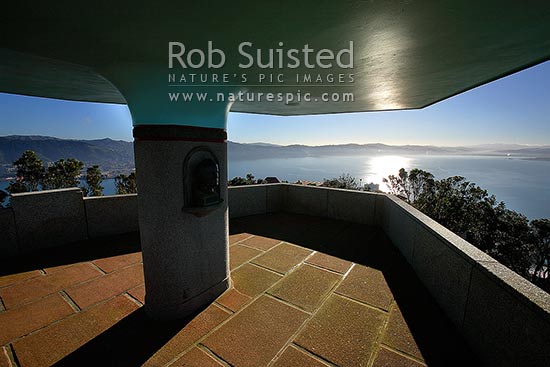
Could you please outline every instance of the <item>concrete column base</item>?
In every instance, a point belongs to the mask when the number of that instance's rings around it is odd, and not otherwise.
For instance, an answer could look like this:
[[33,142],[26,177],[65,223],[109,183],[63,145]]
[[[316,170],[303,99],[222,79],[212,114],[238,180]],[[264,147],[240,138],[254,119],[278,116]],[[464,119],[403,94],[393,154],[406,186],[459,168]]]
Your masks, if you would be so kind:
[[149,317],[160,320],[175,320],[186,316],[191,315],[205,306],[211,303],[231,286],[230,277],[207,289],[201,293],[191,298],[186,300],[182,303],[176,304],[162,304],[151,302],[146,297],[145,310]]
[[[230,286],[228,255],[227,157],[226,134],[224,130],[179,126],[146,125],[134,127],[134,144],[138,192],[138,207],[146,291],[145,310],[152,318],[166,320],[181,318],[191,314],[212,301]],[[197,203],[186,198],[186,186],[192,170],[186,168],[186,159],[191,151],[201,151],[201,156],[211,154],[219,166],[219,203],[198,214],[196,210]]]

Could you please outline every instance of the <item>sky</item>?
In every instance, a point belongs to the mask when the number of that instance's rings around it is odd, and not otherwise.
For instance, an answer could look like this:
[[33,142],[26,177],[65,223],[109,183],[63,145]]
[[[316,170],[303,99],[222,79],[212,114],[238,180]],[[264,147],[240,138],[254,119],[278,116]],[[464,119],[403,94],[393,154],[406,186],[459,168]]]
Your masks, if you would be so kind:
[[[453,97],[426,108],[418,110],[282,117],[256,114],[230,113],[228,120],[228,140],[245,143],[262,142],[286,145],[293,144],[317,145],[355,143],[417,144],[424,145],[455,146],[494,143],[541,145],[550,145],[550,61],[536,66]],[[94,139],[107,138],[132,141],[131,116],[127,107],[123,105],[65,101],[0,93],[0,136],[11,135],[42,135],[74,139]]]

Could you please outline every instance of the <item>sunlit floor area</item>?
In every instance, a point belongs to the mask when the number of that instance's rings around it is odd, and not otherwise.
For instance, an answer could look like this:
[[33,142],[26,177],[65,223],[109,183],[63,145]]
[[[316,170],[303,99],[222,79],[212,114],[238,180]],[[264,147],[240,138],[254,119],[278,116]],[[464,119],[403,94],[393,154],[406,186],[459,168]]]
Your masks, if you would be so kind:
[[418,280],[412,270],[381,231],[373,227],[302,215],[279,213],[235,219],[230,224],[230,259],[233,287],[196,315],[176,322],[162,323],[147,319],[142,307],[145,293],[138,235],[125,235],[64,246],[0,264],[0,346],[0,366],[99,365],[132,366],[361,366],[461,366],[478,365],[475,357]]

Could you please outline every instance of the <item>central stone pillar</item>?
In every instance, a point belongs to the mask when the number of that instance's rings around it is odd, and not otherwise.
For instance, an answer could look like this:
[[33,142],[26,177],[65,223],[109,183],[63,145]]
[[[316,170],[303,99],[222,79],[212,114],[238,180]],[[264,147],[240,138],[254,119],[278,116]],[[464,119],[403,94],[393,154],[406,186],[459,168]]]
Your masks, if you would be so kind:
[[228,258],[227,155],[226,130],[222,129],[172,125],[136,125],[133,130],[137,180],[140,229],[146,292],[145,309],[149,316],[158,319],[174,319],[186,316],[212,301],[230,286]]

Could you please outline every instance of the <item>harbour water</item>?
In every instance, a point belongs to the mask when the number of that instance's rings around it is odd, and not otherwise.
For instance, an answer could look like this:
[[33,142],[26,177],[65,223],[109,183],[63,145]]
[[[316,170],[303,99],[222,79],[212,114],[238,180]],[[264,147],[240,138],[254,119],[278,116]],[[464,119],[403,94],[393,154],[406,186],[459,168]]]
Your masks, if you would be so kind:
[[[505,202],[508,208],[515,210],[531,218],[550,218],[550,161],[488,156],[437,156],[419,155],[415,156],[329,156],[294,158],[280,158],[240,160],[230,160],[228,164],[228,177],[243,176],[250,172],[257,178],[264,178],[268,176],[274,176],[281,180],[292,182],[299,180],[318,181],[337,177],[344,173],[348,173],[356,178],[358,182],[379,184],[380,190],[387,191],[386,185],[382,183],[382,178],[397,173],[401,167],[408,169],[418,168],[431,172],[438,179],[459,175],[487,190],[499,200]],[[102,184],[106,195],[113,195],[116,191],[114,179],[105,179]],[[8,182],[0,182],[0,188],[7,187]]]

